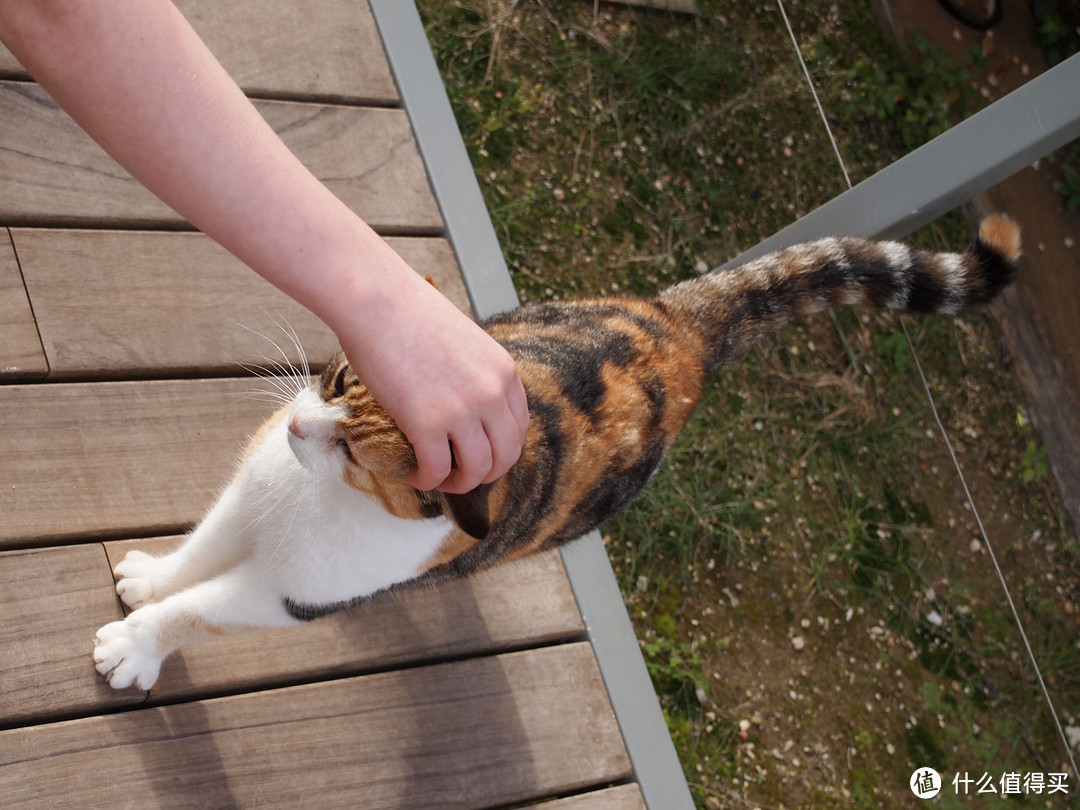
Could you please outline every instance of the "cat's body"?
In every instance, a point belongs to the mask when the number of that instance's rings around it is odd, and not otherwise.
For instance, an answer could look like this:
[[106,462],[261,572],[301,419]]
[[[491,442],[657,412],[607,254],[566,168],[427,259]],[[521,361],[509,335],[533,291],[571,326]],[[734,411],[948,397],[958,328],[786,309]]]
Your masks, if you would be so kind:
[[797,246],[740,267],[679,284],[653,299],[609,299],[523,308],[491,320],[484,326],[515,358],[529,398],[531,424],[521,459],[502,479],[462,496],[417,492],[404,479],[415,463],[411,448],[339,354],[316,382],[272,416],[253,438],[232,483],[180,550],[159,559],[134,551],[117,566],[118,592],[133,613],[98,630],[94,660],[113,687],[151,687],[168,652],[206,635],[237,629],[284,626],[337,610],[398,585],[456,577],[570,541],[615,515],[641,492],[695,408],[711,373],[786,321],[835,304],[868,304],[898,311],[952,312],[991,300],[1011,279],[1020,250],[1017,226],[1002,216],[985,219],[976,245],[966,254],[926,254],[898,244],[835,239]]

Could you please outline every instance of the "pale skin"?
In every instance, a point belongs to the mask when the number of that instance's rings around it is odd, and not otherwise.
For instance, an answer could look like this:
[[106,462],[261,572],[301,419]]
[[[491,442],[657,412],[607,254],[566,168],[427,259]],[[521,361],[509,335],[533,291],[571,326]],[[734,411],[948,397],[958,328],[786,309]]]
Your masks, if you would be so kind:
[[0,39],[66,112],[132,175],[185,218],[323,320],[335,332],[354,369],[412,443],[419,463],[410,480],[416,488],[461,493],[500,477],[518,459],[529,421],[525,393],[508,353],[417,274],[379,236],[320,183],[283,145],[169,0],[0,0]]

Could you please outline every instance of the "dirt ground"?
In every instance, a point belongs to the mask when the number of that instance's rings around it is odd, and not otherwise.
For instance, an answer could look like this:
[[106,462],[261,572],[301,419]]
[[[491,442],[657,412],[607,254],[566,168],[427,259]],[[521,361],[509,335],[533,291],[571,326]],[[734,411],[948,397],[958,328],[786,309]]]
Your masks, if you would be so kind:
[[[1032,740],[990,720],[965,714],[963,688],[954,680],[928,677],[919,660],[924,651],[872,608],[854,610],[806,588],[812,556],[800,542],[797,519],[761,540],[769,552],[740,561],[726,570],[694,571],[686,620],[723,651],[706,657],[710,715],[737,731],[735,778],[713,776],[706,743],[698,770],[707,808],[983,807],[1005,796],[961,795],[949,784],[935,802],[924,802],[906,789],[911,760],[941,744],[952,763],[947,779],[963,774],[976,780],[1006,761],[1049,771],[1069,769],[1061,753],[1044,758]],[[1005,211],[1021,222],[1026,248],[1021,281],[993,308],[994,321],[1028,397],[1028,410],[1042,439],[1074,530],[1080,525],[1080,339],[1076,335],[1080,305],[1080,217],[1067,213],[1044,160],[1000,184],[975,201],[979,209]],[[1048,68],[1032,42],[1032,21],[1027,2],[1005,0],[1005,18],[989,35],[971,30],[949,16],[935,0],[881,0],[901,41],[913,25],[958,58],[979,46],[987,55],[988,69],[979,88],[987,99],[997,98]],[[1011,591],[1030,597],[1042,586],[1062,614],[1080,623],[1080,585],[1067,557],[1040,535],[1022,527],[1024,509],[996,479],[992,465],[971,475],[972,493],[992,538],[1026,537],[1000,552]],[[968,554],[942,549],[941,576],[917,603],[917,610],[932,616],[936,589],[946,593],[954,580],[979,583],[967,597],[972,605],[1000,605],[1004,599],[989,557],[959,485],[927,485],[914,495],[945,521]],[[1072,795],[1024,796],[1025,807],[1080,807],[1074,777],[1069,777]],[[951,481],[953,466],[943,449],[925,464],[940,473],[927,481]],[[1032,707],[1042,698],[1033,680],[1030,685]],[[994,693],[993,675],[986,675],[987,692]],[[1005,407],[991,416],[1014,417]],[[972,410],[985,409],[974,396]]]
[[[1080,321],[1080,215],[1067,213],[1061,197],[1053,191],[1049,163],[1042,160],[981,195],[976,204],[985,211],[998,210],[1007,212],[1021,223],[1025,244],[1024,270],[1014,286],[992,310],[1030,400],[1033,420],[1049,450],[1049,460],[1075,535],[1080,526],[1080,340],[1075,329]],[[990,101],[1000,98],[1048,69],[1045,57],[1035,42],[1031,3],[1022,0],[1003,0],[1003,20],[987,33],[974,30],[955,20],[934,0],[879,0],[880,13],[903,43],[911,25],[959,60],[977,46],[987,57],[988,68],[979,90]]]
[[[936,764],[946,777],[1065,772],[1069,766],[1019,642],[994,566],[913,372],[888,382],[897,357],[844,378],[847,344],[883,360],[868,321],[851,317],[842,329],[823,317],[789,329],[776,346],[716,383],[721,391],[679,482],[645,510],[646,531],[608,526],[608,548],[698,805],[709,810],[752,808],[911,808],[927,806],[907,787],[914,767]],[[1076,343],[1070,332],[1080,278],[1074,237],[1047,160],[985,196],[980,206],[1008,212],[1021,222],[1028,250],[1020,284],[996,310],[997,327],[981,316],[947,323],[948,339],[924,343],[936,356],[924,357],[977,505],[1054,691],[1065,705],[1063,723],[1080,735],[1080,590],[1075,541],[1069,540],[1044,470],[1027,487],[1020,482],[1041,461],[1029,451],[1045,443],[1068,498],[1080,492],[1067,477],[1078,456]],[[464,114],[483,135],[484,183],[495,189],[495,209],[528,202],[536,207],[524,227],[507,215],[506,234],[549,258],[515,265],[533,301],[578,293],[580,279],[631,286],[630,270],[657,256],[640,256],[629,231],[606,238],[605,209],[582,215],[582,239],[550,210],[576,196],[609,200],[626,190],[600,173],[577,171],[582,147],[592,161],[592,126],[606,100],[580,88],[567,95],[575,119],[588,129],[564,170],[546,147],[563,133],[540,116],[508,114],[506,101],[560,115],[526,69],[520,85],[506,83],[489,96],[475,89]],[[981,87],[989,99],[1046,68],[1032,47],[1028,0],[1005,0],[1006,17],[990,37],[962,28],[933,0],[875,0],[903,39],[915,20],[933,40],[960,56],[977,47],[989,53]],[[515,46],[527,54],[534,39],[588,35],[606,43],[652,13],[583,0],[594,15],[568,30],[552,22],[578,5],[486,0],[468,35],[482,43],[490,30],[510,66]],[[789,0],[789,10],[843,32],[856,11],[865,26],[866,0]],[[747,41],[772,45],[779,22],[775,3],[722,3],[748,16]],[[851,411],[863,414],[820,439],[844,444],[858,471],[842,476],[831,448],[792,437]],[[817,385],[852,388],[840,404],[811,412],[793,403],[811,397]],[[690,557],[640,549],[661,535],[701,539]],[[931,807],[983,807],[1002,798],[954,791],[952,785]],[[1077,797],[1043,793],[1019,797],[1025,807],[1077,807]],[[729,512],[693,503],[701,478],[709,481],[708,505],[730,494]],[[460,82],[476,54],[450,47],[450,62]],[[667,517],[695,513],[701,523],[669,532]],[[752,200],[762,179],[747,169],[742,191]],[[731,528],[732,553],[711,542],[724,533]],[[539,148],[518,136],[532,120]],[[779,86],[803,82],[794,70],[780,73]],[[760,172],[788,177],[780,158]],[[863,444],[859,426],[873,424],[883,427]],[[904,462],[882,463],[901,442]],[[935,386],[959,366],[962,380]],[[671,236],[646,243],[670,252]],[[896,517],[878,490],[894,493]],[[783,105],[794,106],[801,94],[783,93]],[[716,176],[734,174],[742,155]],[[1028,404],[1016,378],[1029,385]],[[560,287],[563,272],[576,283]]]

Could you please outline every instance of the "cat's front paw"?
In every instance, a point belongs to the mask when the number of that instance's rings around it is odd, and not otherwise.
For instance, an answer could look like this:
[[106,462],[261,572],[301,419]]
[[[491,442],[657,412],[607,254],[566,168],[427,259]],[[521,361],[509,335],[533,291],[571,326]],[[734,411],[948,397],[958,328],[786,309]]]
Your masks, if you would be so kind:
[[110,623],[100,628],[95,637],[94,661],[97,671],[104,676],[113,688],[122,689],[134,685],[143,690],[149,690],[157,680],[163,658],[157,654],[156,638],[144,628],[140,628],[137,623],[129,619]]
[[155,575],[159,567],[159,559],[140,551],[133,550],[115,567],[114,572],[119,579],[116,586],[117,592],[124,604],[133,610],[157,600],[155,584]]

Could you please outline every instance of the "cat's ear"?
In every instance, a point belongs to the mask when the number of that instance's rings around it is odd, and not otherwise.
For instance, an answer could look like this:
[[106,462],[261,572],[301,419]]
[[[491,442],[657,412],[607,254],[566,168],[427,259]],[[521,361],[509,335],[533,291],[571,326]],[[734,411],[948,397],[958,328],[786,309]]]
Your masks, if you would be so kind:
[[451,516],[457,525],[470,536],[479,540],[485,539],[489,533],[491,528],[488,499],[491,484],[481,484],[469,492],[462,494],[445,494],[444,497]]

